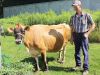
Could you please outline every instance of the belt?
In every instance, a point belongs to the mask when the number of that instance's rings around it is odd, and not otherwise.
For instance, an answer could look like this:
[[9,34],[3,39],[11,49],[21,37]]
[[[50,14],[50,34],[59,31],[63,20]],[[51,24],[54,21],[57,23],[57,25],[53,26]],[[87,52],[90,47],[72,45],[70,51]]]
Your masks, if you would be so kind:
[[89,32],[87,31],[85,32],[74,32],[72,33],[83,34]]

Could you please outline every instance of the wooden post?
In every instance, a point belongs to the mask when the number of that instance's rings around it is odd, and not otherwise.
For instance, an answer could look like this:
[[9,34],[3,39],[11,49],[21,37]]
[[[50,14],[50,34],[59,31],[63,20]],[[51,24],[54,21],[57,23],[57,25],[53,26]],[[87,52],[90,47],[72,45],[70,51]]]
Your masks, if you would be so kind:
[[0,18],[3,18],[3,4],[2,0],[0,0]]

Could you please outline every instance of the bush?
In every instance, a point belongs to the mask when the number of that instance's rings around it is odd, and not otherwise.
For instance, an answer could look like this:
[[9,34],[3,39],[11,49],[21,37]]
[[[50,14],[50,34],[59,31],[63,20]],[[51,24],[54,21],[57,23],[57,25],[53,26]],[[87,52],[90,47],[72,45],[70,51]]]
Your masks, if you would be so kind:
[[96,30],[100,30],[100,19],[99,14],[100,16],[100,11],[93,12],[93,16],[92,14],[94,20],[96,24]]
[[[6,36],[7,35],[11,35],[13,34],[9,34],[7,31],[7,28],[10,27],[14,27],[16,23],[21,23],[25,25],[29,25],[42,24],[46,24],[47,25],[48,24],[49,25],[63,23],[67,23],[68,25],[71,15],[74,13],[71,11],[67,11],[69,12],[63,11],[62,12],[62,13],[58,15],[59,14],[57,14],[51,10],[49,12],[43,13],[30,13],[32,14],[28,13],[22,14],[8,18],[0,19],[0,24],[1,22],[4,27]],[[89,40],[92,41],[97,42],[97,39],[99,42],[99,39],[100,35],[96,34],[100,32],[100,16],[99,18],[100,14],[100,11],[95,11],[87,10],[83,10],[91,14],[96,24],[96,27],[95,32],[94,32],[89,36],[93,37]],[[98,39],[95,38],[99,37],[98,38]]]
[[100,31],[95,31],[91,33],[89,37],[90,42],[95,42],[100,43]]
[[2,68],[0,70],[0,75],[32,75],[33,73],[34,68],[33,70],[33,64],[30,62],[24,61],[26,62],[21,61],[21,62],[13,62],[14,60],[12,59],[14,58],[10,56],[6,54],[7,55],[3,54],[5,55],[2,55]]
[[33,73],[33,69],[34,71],[33,67],[34,66],[29,63],[11,63],[10,66],[11,67],[5,66],[4,65],[2,69],[0,69],[0,75],[32,75]]

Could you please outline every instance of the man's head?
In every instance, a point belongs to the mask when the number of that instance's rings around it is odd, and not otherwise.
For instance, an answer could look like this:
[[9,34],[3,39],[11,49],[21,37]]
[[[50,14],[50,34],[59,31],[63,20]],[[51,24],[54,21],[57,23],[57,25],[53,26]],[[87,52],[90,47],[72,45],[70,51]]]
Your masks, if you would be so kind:
[[81,1],[77,0],[74,0],[73,4],[72,5],[74,9],[77,13],[82,11],[81,5]]

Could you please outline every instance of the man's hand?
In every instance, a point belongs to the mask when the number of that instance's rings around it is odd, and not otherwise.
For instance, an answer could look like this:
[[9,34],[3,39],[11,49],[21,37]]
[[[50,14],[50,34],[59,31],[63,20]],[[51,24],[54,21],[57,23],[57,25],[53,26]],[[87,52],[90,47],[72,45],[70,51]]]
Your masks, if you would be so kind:
[[89,34],[95,29],[95,24],[96,23],[92,24],[89,30],[89,31],[84,34],[84,37],[88,38]]
[[85,36],[83,37],[88,38],[89,35],[88,32],[83,35]]

